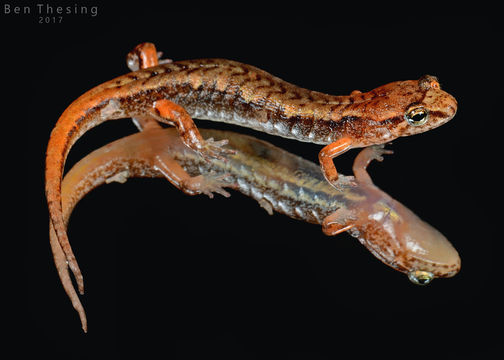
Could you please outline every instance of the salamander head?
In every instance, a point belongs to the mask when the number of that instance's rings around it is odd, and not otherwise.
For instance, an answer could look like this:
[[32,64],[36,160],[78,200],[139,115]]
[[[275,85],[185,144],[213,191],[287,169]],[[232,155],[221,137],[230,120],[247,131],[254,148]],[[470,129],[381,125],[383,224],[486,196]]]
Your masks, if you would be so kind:
[[455,98],[441,89],[437,77],[426,75],[417,80],[399,81],[381,86],[367,93],[369,98],[362,103],[376,127],[383,128],[380,123],[388,130],[381,141],[386,142],[398,137],[412,135],[424,132],[444,124],[453,118],[457,110],[457,102]]
[[375,256],[388,265],[408,275],[411,281],[417,284],[425,285],[435,278],[452,277],[460,270],[461,262],[459,255],[455,249],[442,233],[418,218],[415,214],[398,202],[390,198],[382,198],[376,202],[368,205],[364,211],[358,211],[356,226],[350,233],[361,241]]
[[426,131],[444,124],[450,120],[455,116],[457,109],[457,102],[455,98],[441,89],[439,83],[435,77],[427,75],[418,80],[414,85],[422,95],[418,100],[413,101],[404,108],[403,119],[395,128],[392,132],[399,136],[407,136]]

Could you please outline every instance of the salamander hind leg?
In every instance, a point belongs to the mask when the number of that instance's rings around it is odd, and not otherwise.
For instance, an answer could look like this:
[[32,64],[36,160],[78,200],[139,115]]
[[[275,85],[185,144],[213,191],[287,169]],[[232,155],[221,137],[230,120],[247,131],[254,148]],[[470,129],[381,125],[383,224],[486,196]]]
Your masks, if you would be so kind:
[[216,173],[208,173],[210,174],[200,175],[186,179],[183,183],[183,190],[186,192],[201,193],[213,198],[213,193],[217,193],[225,197],[230,197],[231,195],[223,188],[226,187],[236,188],[235,184],[227,182],[226,180],[229,176],[229,174],[219,175],[214,174]]
[[164,177],[180,190],[189,195],[205,194],[211,198],[213,198],[213,193],[218,193],[225,197],[229,197],[230,195],[223,187],[236,188],[235,184],[226,180],[230,174],[218,175],[212,172],[207,174],[191,177],[174,159],[165,152],[160,152],[151,156],[154,168],[164,175]]
[[173,60],[169,59],[161,59],[163,53],[156,51],[155,45],[151,43],[146,42],[138,45],[131,51],[127,55],[127,64],[128,68],[132,71],[136,71],[140,69],[144,69],[150,67],[173,62]]
[[215,141],[211,138],[204,140],[198,130],[192,119],[185,109],[178,105],[166,99],[162,99],[155,102],[152,115],[161,122],[175,125],[184,144],[201,155],[207,160],[210,158],[216,158],[222,160],[226,160],[224,155],[235,154],[234,150],[222,147],[228,143],[228,140],[224,139],[219,141]]

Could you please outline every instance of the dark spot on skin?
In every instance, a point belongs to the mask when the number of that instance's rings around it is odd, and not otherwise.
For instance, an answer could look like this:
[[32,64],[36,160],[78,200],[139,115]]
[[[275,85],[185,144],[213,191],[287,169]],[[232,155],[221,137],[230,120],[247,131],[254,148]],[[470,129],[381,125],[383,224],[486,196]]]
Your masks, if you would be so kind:
[[431,110],[430,115],[435,117],[438,118],[448,118],[448,114],[445,113],[441,111],[432,111]]
[[[79,127],[77,122],[76,125],[75,125],[71,128],[67,134],[67,139],[72,139],[73,136],[78,130]],[[83,118],[82,116],[81,119]]]
[[328,114],[328,118],[331,119],[332,117],[333,112],[337,110],[337,108],[338,110],[340,106],[338,105],[332,105],[330,109]]
[[289,95],[288,100],[298,100],[302,98],[301,94],[299,92],[295,91],[291,91],[290,93],[290,97]]
[[[359,97],[361,102],[366,100],[366,93],[361,93],[357,96]],[[376,96],[376,94],[375,93],[371,91],[370,94],[371,92],[371,97],[368,99],[370,100],[374,99]]]

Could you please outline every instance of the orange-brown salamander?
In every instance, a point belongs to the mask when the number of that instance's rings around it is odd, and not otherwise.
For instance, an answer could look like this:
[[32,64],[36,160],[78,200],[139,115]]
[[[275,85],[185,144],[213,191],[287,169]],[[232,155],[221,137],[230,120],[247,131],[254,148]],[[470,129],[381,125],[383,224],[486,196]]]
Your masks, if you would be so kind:
[[[459,271],[461,263],[458,253],[441,233],[423,221],[408,209],[375,186],[365,168],[373,159],[382,161],[382,154],[391,153],[381,145],[364,148],[355,159],[353,169],[357,187],[344,187],[339,192],[327,182],[317,165],[261,140],[236,133],[213,130],[201,130],[202,136],[229,140],[229,146],[237,151],[225,161],[218,159],[207,161],[183,144],[174,129],[148,129],[143,132],[132,135],[109,144],[91,153],[75,165],[64,178],[62,190],[64,224],[66,228],[72,209],[83,196],[99,185],[113,181],[125,182],[129,177],[163,177],[163,171],[158,167],[160,159],[182,177],[196,179],[202,189],[228,195],[221,187],[230,186],[255,199],[271,214],[274,210],[296,219],[322,225],[324,233],[332,235],[347,231],[364,245],[379,259],[393,268],[407,274],[412,281],[418,284],[426,284],[436,277],[451,277]],[[69,275],[67,262],[51,223],[50,236],[55,262],[63,285],[81,319],[83,328],[87,330],[86,316]],[[337,181],[344,181],[344,175]]]
[[432,129],[449,121],[456,113],[457,103],[454,97],[441,90],[437,79],[432,76],[423,76],[419,80],[397,81],[379,87],[368,92],[353,91],[350,95],[342,96],[329,95],[295,86],[253,66],[225,59],[209,59],[189,60],[165,63],[155,66],[154,51],[148,54],[137,56],[142,65],[133,64],[137,67],[148,67],[118,77],[89,90],[73,102],[63,113],[54,127],[49,140],[46,159],[46,195],[51,219],[72,271],[79,273],[78,266],[69,246],[63,222],[61,203],[61,182],[66,158],[72,146],[83,133],[107,120],[133,117],[139,121],[157,121],[176,126],[179,134],[186,145],[207,159],[227,156],[230,151],[224,148],[225,141],[215,142],[211,138],[204,141],[191,118],[207,119],[241,125],[271,134],[303,141],[327,145],[319,152],[319,160],[326,179],[335,186],[344,182],[337,182],[338,175],[332,159],[351,148],[361,147],[388,142],[398,137],[411,135]]

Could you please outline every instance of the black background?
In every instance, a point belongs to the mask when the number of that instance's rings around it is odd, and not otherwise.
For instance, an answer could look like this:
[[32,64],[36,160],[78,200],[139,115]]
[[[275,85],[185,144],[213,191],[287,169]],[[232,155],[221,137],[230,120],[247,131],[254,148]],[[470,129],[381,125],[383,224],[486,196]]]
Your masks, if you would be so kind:
[[[8,240],[19,247],[4,257],[15,262],[8,272],[17,290],[7,292],[17,305],[11,308],[16,320],[9,332],[20,356],[30,353],[65,358],[107,358],[130,354],[155,354],[174,359],[226,358],[241,359],[329,359],[360,355],[400,357],[493,354],[502,336],[497,291],[502,285],[498,271],[501,258],[495,248],[502,225],[492,217],[501,200],[499,139],[501,71],[499,27],[492,18],[449,17],[423,12],[351,18],[322,8],[309,12],[278,13],[265,16],[246,9],[232,13],[194,11],[189,3],[184,11],[139,4],[132,6],[98,5],[98,16],[64,15],[62,24],[38,24],[38,14],[1,16],[3,51],[5,124],[5,177],[16,185],[5,189],[10,210],[6,228],[15,230]],[[254,201],[234,191],[231,198],[187,197],[162,180],[134,179],[96,189],[77,206],[70,223],[69,236],[85,278],[86,294],[81,298],[88,314],[89,334],[82,333],[77,315],[62,289],[53,265],[48,240],[48,217],[43,188],[44,153],[51,129],[70,102],[95,85],[127,72],[125,56],[136,44],[150,40],[168,57],[176,60],[205,57],[222,57],[249,63],[303,87],[334,94],[347,94],[356,89],[366,91],[388,82],[431,74],[439,77],[442,87],[457,98],[460,108],[452,122],[425,134],[397,140],[390,146],[396,153],[369,169],[375,183],[446,235],[460,253],[463,269],[455,278],[436,280],[427,287],[415,286],[403,275],[382,264],[350,236],[325,237],[318,226],[302,223],[281,215],[268,216]],[[66,169],[97,147],[136,131],[130,120],[121,120],[103,124],[83,136],[71,150]],[[319,146],[274,137],[236,127],[198,121],[200,127],[226,128],[253,134],[316,162]],[[348,175],[357,149],[337,158],[337,168]]]

